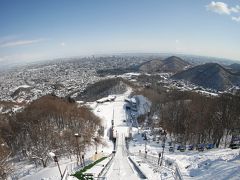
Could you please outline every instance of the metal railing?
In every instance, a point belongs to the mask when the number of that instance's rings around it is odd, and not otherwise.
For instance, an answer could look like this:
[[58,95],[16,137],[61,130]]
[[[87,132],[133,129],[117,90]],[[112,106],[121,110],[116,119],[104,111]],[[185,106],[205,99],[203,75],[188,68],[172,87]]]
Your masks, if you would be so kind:
[[105,177],[112,164],[113,160],[115,156],[116,150],[117,152],[118,144],[118,140],[119,136],[117,133],[116,136],[115,149],[114,150],[115,152],[110,155],[111,157],[111,159],[110,160],[104,168],[102,173],[99,173],[102,175],[98,175],[100,176],[98,177],[103,176]]
[[[171,160],[167,158],[165,158],[164,157],[162,166],[167,169],[171,171],[172,171],[173,175],[176,180],[183,180],[183,176],[182,178],[181,172],[176,162],[174,162]],[[139,157],[143,160],[148,162],[156,166],[160,166],[158,164],[158,157],[150,155],[149,156],[148,154],[146,159],[144,153],[134,153],[135,156]]]
[[[65,169],[63,174],[63,178],[60,180],[67,180],[67,177],[70,176],[70,175],[75,173],[81,169],[83,168],[85,168],[76,162],[74,162],[72,163],[67,165]],[[85,166],[86,166],[92,162],[92,160],[90,159],[86,159],[85,162]]]
[[147,179],[146,175],[145,175],[134,161],[129,155],[128,157],[129,161],[132,163],[135,170],[138,174],[138,176],[142,179]]
[[66,166],[66,167],[64,171],[62,180],[66,180],[68,176],[69,176],[82,168],[81,166],[76,163],[78,162],[74,162]]
[[108,157],[110,157],[110,159],[103,169],[101,171],[98,176],[98,178],[104,178],[106,175],[108,171],[111,166],[112,162],[113,162],[114,154],[112,154]]
[[183,180],[183,178],[181,174],[180,170],[177,164],[175,162],[175,169],[176,167],[175,172],[175,179],[179,180]]

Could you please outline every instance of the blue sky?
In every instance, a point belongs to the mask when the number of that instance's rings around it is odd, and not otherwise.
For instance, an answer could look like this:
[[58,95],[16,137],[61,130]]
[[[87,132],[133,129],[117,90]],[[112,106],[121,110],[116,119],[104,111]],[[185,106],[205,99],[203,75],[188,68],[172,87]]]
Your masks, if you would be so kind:
[[93,54],[106,54],[126,52],[155,52],[182,53],[229,58],[233,59],[240,60],[240,0],[227,0],[219,2],[207,0],[64,0],[0,0],[0,62],[5,61],[28,61],[61,57],[92,55]]

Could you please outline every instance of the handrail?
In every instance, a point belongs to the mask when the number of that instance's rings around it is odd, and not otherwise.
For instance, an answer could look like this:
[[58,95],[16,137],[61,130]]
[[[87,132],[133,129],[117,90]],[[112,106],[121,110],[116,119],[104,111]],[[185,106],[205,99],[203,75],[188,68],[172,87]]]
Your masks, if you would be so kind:
[[[183,178],[181,174],[181,172],[179,168],[177,163],[175,162],[174,161],[171,165],[169,162],[170,162],[169,159],[165,158],[163,159],[164,161],[163,167],[164,165],[166,169],[167,168],[168,168],[172,170],[173,172],[174,170],[175,179],[178,180],[183,180]],[[147,155],[147,159],[145,158],[143,154],[136,154],[136,153],[133,155],[138,156],[145,159],[146,160],[148,160],[152,162],[152,163],[156,163],[157,165],[157,159],[159,159],[155,156],[151,155]]]
[[175,162],[175,168],[176,168],[175,172],[176,176],[175,178],[179,180],[183,180],[183,178],[181,174],[181,172],[177,164]]
[[[82,166],[77,164],[77,162],[73,162],[73,163],[68,164],[65,169],[63,174],[63,178],[60,180],[66,180],[68,176],[74,173],[80,169],[83,168]],[[86,165],[90,164],[92,161],[91,159],[86,159],[85,164],[86,162]]]
[[[109,154],[109,158],[111,155],[111,159],[109,161],[99,174],[98,177],[98,178],[102,177],[101,178],[106,176],[107,173],[113,161],[115,155],[113,152],[110,156]],[[116,135],[115,150],[116,151],[117,151],[118,145],[118,137],[119,137],[117,133]]]
[[76,163],[78,162],[74,162],[70,164],[66,166],[66,167],[64,171],[63,176],[61,180],[66,180],[68,176],[76,171],[82,167]]
[[146,175],[142,172],[142,171],[132,159],[129,155],[128,157],[129,161],[133,164],[135,171],[137,171],[138,174],[141,179],[147,179]]
[[110,167],[113,160],[114,156],[112,153],[110,156],[109,154],[110,160],[108,162],[98,175],[98,178],[103,177],[105,176]]

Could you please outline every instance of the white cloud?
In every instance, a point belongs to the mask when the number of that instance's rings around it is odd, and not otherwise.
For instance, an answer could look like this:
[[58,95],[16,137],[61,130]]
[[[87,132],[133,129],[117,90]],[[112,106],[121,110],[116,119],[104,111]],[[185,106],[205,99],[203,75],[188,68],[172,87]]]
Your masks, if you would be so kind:
[[[227,4],[223,2],[217,2],[213,1],[208,5],[206,6],[207,10],[220,14],[228,15],[232,15],[233,13],[238,14],[240,13],[240,6],[238,5],[234,6],[236,7],[231,7]],[[240,16],[232,16],[231,18],[233,21],[240,22]]]
[[59,44],[62,46],[65,46],[65,43],[63,42]]
[[232,17],[232,20],[238,22],[240,22],[240,16],[238,17]]
[[235,7],[233,7],[232,9],[231,7],[231,12],[238,13],[239,11],[239,9]]
[[231,10],[232,12],[231,8],[229,8],[227,4],[222,2],[217,2],[213,1],[208,5],[207,6],[207,10],[212,11],[219,14],[224,14],[228,15],[231,14]]
[[43,41],[45,41],[45,39],[35,39],[31,40],[16,40],[6,41],[0,42],[0,47],[11,47],[20,46],[32,44],[39,43]]

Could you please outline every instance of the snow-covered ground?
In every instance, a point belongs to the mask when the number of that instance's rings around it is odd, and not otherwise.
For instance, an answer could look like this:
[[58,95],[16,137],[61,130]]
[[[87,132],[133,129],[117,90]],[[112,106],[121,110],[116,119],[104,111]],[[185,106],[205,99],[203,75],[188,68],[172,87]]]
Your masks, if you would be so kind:
[[[113,102],[107,102],[100,104],[95,103],[97,102],[89,103],[89,104],[95,114],[102,118],[102,123],[105,128],[105,134],[104,138],[106,143],[106,145],[100,146],[98,148],[98,152],[102,152],[106,155],[112,153],[113,147],[113,145],[108,136],[108,131],[111,126],[111,121],[113,117],[113,110],[115,107],[115,118],[119,120],[116,121],[116,125],[121,123],[122,117],[123,119],[125,114],[123,111],[124,97],[128,96],[131,92],[130,88],[126,93],[122,95],[118,95],[118,98]],[[24,162],[16,163],[15,166],[15,174],[14,178],[17,178],[23,180],[56,180],[60,179],[60,174],[57,165],[53,162],[45,168],[40,167],[36,168],[34,164],[32,164],[27,161],[22,161]],[[69,167],[70,165],[76,163],[76,162],[73,157],[73,162],[69,159],[65,158],[59,160],[59,162],[62,173],[68,165]],[[85,157],[87,158],[91,158],[95,151],[95,147],[90,147],[87,151]]]
[[128,89],[125,93],[121,95],[117,95],[115,101],[111,102],[107,102],[100,104],[98,104],[95,108],[94,112],[103,120],[103,124],[105,128],[105,139],[108,139],[108,131],[109,129],[112,125],[112,119],[115,127],[114,131],[116,132],[117,136],[117,143],[116,154],[113,160],[113,162],[106,176],[107,176],[108,179],[128,179],[126,178],[133,179],[139,179],[130,165],[129,161],[128,161],[126,152],[124,150],[125,145],[125,141],[124,140],[125,136],[128,136],[129,130],[129,128],[124,120],[126,120],[126,116],[125,112],[124,105],[125,104],[124,99],[130,95],[132,89]]
[[[45,168],[39,167],[40,168],[35,168],[33,164],[27,164],[27,162],[23,162],[23,163],[14,165],[17,169],[16,170],[16,177],[14,178],[19,178],[22,180],[60,180],[61,178],[59,170],[57,164],[53,162]],[[67,166],[72,164],[76,162],[69,159],[65,159],[65,158],[59,161],[61,171],[63,172]]]
[[[89,104],[95,114],[102,119],[102,123],[105,129],[104,138],[106,142],[106,145],[98,147],[98,151],[109,155],[113,150],[113,144],[109,139],[109,129],[112,125],[112,120],[114,120],[114,125],[117,136],[117,149],[115,157],[105,176],[109,179],[130,179],[128,180],[136,179],[140,179],[138,174],[131,163],[128,158],[128,154],[126,150],[124,138],[131,132],[134,138],[129,145],[129,150],[133,155],[131,154],[132,159],[138,166],[141,171],[146,175],[149,180],[162,179],[174,179],[174,176],[171,170],[165,169],[153,164],[149,160],[145,160],[138,156],[140,150],[143,156],[145,149],[145,142],[141,134],[144,131],[133,127],[129,129],[129,112],[126,113],[125,108],[125,103],[124,99],[128,97],[131,93],[131,89],[128,89],[124,94],[116,95],[116,100],[109,102],[99,103],[93,102]],[[240,179],[240,163],[239,150],[223,149],[217,149],[207,150],[203,152],[193,151],[178,152],[180,151],[170,152],[168,150],[168,141],[167,139],[164,157],[165,159],[169,159],[177,164],[184,179]],[[39,170],[34,171],[32,167],[25,166],[24,168],[29,169],[29,175],[25,176],[22,180],[43,180],[41,179],[50,180],[56,180],[60,178],[56,164],[52,163],[49,167]],[[147,155],[158,158],[158,153],[163,151],[161,142],[153,141],[148,141],[146,145]],[[143,101],[148,102],[142,97],[140,97],[140,104],[139,102],[140,111],[148,110],[146,105]],[[67,165],[71,163],[70,160],[64,159],[60,161],[61,169],[64,170]],[[93,173],[98,170],[99,171],[100,166],[97,166],[89,171],[89,172]],[[89,150],[91,155],[94,150],[93,146],[93,150]]]
[[[58,167],[56,163],[52,161],[48,166],[44,168],[40,166],[36,168],[34,164],[26,160],[27,161],[23,161],[14,164],[14,174],[12,175],[13,179],[30,180],[60,180],[61,178],[60,173]],[[64,172],[66,168],[71,171],[74,170],[74,171],[82,167],[77,166],[76,157],[72,156],[72,159],[66,158],[67,157],[61,158],[59,159],[59,163],[62,174]],[[90,147],[86,150],[85,155],[86,160],[85,158],[86,163],[90,163],[90,162],[94,161],[95,149],[95,147]],[[100,156],[106,155],[109,153],[99,153]]]
[[157,159],[159,158],[154,158],[154,160],[150,159],[152,160],[149,159],[149,155],[146,160],[145,157],[135,156],[131,156],[133,159],[137,164],[139,168],[145,175],[149,180],[156,180],[163,179],[174,180],[174,174],[173,170],[167,168],[163,166],[161,166],[161,167],[157,165]]
[[[114,129],[117,133],[117,145],[116,154],[114,158],[111,166],[106,175],[107,179],[119,179],[123,180],[128,179],[141,179],[139,173],[134,167],[134,165],[129,161],[128,156],[128,152],[125,145],[125,137],[129,136],[129,132],[131,132],[131,129],[136,130],[136,128],[130,128],[131,125],[129,117],[132,115],[125,111],[125,103],[124,99],[129,97],[132,89],[128,89],[128,91],[121,95],[117,95],[115,101],[111,102],[107,102],[99,104],[92,104],[91,106],[94,110],[95,114],[99,116],[103,121],[104,126],[106,131],[105,130],[105,135],[107,135],[108,130],[112,125],[112,118],[114,121]],[[160,179],[173,179],[172,173],[168,170],[164,169],[158,169],[155,165],[142,161],[139,157],[135,156],[130,156],[137,165],[140,171],[149,179],[155,180]],[[142,96],[137,96],[138,100],[138,110],[137,114],[143,114],[149,111],[150,102],[149,102]],[[144,145],[144,143],[141,144]]]
[[102,161],[98,163],[90,169],[86,171],[86,173],[91,174],[93,174],[94,177],[98,177],[98,176],[109,161],[110,161],[111,157],[109,157],[107,158]]
[[113,161],[112,165],[109,170],[109,171],[106,176],[107,176],[107,179],[122,180],[128,179],[135,180],[139,179],[138,175],[137,174],[134,170],[130,164],[126,151],[124,149],[125,144],[124,141],[124,132],[123,128],[119,127],[118,130],[118,142],[116,154]]
[[[240,179],[240,149],[233,150],[229,148],[223,149],[224,148],[207,150],[203,152],[199,152],[195,150],[182,152],[175,150],[175,152],[169,152],[168,147],[169,149],[168,140],[167,140],[164,154],[164,158],[176,163],[178,166],[184,179],[223,179],[221,180],[230,179]],[[135,154],[139,153],[139,149],[143,155],[144,154],[145,146],[145,142],[141,135],[142,131],[138,134],[139,131],[137,129],[133,129],[133,136],[134,140],[130,142],[129,146],[130,151]],[[157,141],[148,141],[146,145],[147,154],[158,158],[158,153],[163,150],[161,141],[157,143]]]
[[181,152],[170,153],[168,152],[166,153],[166,157],[170,158],[176,161],[179,166],[180,169],[184,178],[187,179],[216,179],[220,180],[221,178],[222,180],[229,179],[240,179],[240,165],[239,148],[238,150],[234,150],[227,148],[229,149],[217,149],[207,150],[204,152],[193,151]]

